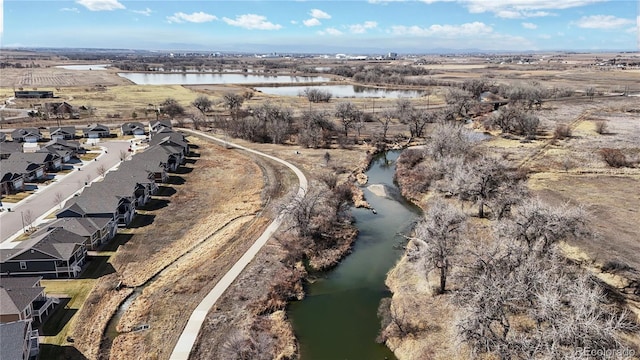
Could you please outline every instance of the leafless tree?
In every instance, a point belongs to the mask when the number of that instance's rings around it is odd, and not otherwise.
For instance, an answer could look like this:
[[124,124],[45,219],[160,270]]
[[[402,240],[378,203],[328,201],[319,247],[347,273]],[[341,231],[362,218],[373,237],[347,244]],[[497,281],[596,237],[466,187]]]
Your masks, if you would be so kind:
[[557,242],[574,238],[583,238],[590,235],[586,224],[587,220],[585,212],[582,208],[570,206],[566,204],[560,207],[553,207],[536,198],[529,198],[516,208],[511,217],[500,223],[499,232],[503,237],[516,240],[525,244],[528,252],[546,253]]
[[578,268],[567,265],[557,251],[551,251],[541,254],[530,253],[518,243],[500,241],[476,247],[469,263],[460,271],[458,280],[465,284],[457,290],[454,300],[462,309],[457,324],[459,339],[468,344],[476,355],[486,354],[504,358],[526,359],[535,358],[572,358],[577,348],[596,348],[619,349],[622,344],[620,333],[637,329],[625,313],[608,303],[601,287]]
[[342,128],[344,132],[344,136],[347,137],[349,129],[353,128],[361,116],[361,112],[353,103],[349,102],[341,102],[336,105],[335,110],[335,116],[339,118],[341,122]]
[[314,148],[325,146],[330,140],[331,135],[334,131],[334,124],[328,119],[328,115],[326,113],[314,111],[303,112],[298,132],[298,144],[304,146]]
[[239,111],[245,99],[241,96],[233,93],[225,93],[223,97],[224,102],[225,106],[229,109],[233,119],[237,121]]
[[253,115],[259,122],[264,124],[265,136],[270,139],[273,144],[283,144],[290,134],[293,121],[292,111],[290,109],[281,107],[268,102],[252,110],[253,111]]
[[54,204],[58,206],[60,207],[58,208],[62,208],[63,204],[64,198],[63,194],[60,192],[56,192],[54,196]]
[[472,106],[476,101],[473,97],[473,95],[468,91],[457,88],[449,88],[445,95],[445,100],[448,105],[452,107],[452,109],[456,115],[461,116],[465,116],[467,112]]
[[436,160],[447,156],[456,157],[466,157],[474,146],[474,135],[468,130],[458,124],[446,122],[437,124],[429,136],[429,140],[426,145],[426,153]]
[[407,117],[411,113],[415,110],[410,100],[405,98],[398,98],[396,101],[395,112],[395,116],[399,119],[403,119]]
[[412,244],[407,246],[407,256],[411,259],[422,259],[425,263],[427,270],[436,269],[439,271],[440,282],[439,285],[439,293],[444,293],[446,289],[446,283],[453,259],[456,254],[461,235],[465,225],[466,217],[461,211],[441,198],[436,198],[430,201],[429,208],[425,214],[424,218],[418,223],[415,229],[415,235],[411,239]]
[[27,232],[32,230],[32,225],[35,220],[34,214],[32,210],[29,209],[21,213],[22,218]]
[[419,111],[415,110],[407,113],[408,114],[400,119],[402,123],[408,124],[411,136],[416,137],[422,137],[427,124],[436,122],[438,116],[436,112],[430,111]]
[[203,115],[207,112],[211,110],[213,103],[207,96],[203,95],[201,95],[196,98],[192,103],[192,105],[198,109]]
[[493,113],[489,119],[489,124],[496,126],[504,133],[509,133],[531,137],[536,135],[540,122],[539,118],[530,112],[524,110],[521,106],[514,105],[510,105],[501,108],[501,109]]
[[382,141],[386,141],[388,130],[392,120],[394,116],[393,112],[389,110],[386,110],[382,112],[381,116],[377,118],[377,121],[381,124],[382,128]]
[[160,104],[160,108],[161,112],[168,115],[172,119],[180,115],[184,115],[185,111],[181,104],[176,100],[172,98],[167,98]]
[[103,165],[99,165],[101,166],[98,166],[96,170],[97,170],[97,174],[102,177],[104,177],[107,171],[106,167]]
[[498,196],[500,192],[505,190],[505,187],[510,188],[509,183],[523,180],[513,172],[505,161],[497,158],[484,156],[466,164],[452,175],[452,192],[463,200],[471,201],[478,205],[478,216],[482,218],[485,216],[485,207],[487,203]]

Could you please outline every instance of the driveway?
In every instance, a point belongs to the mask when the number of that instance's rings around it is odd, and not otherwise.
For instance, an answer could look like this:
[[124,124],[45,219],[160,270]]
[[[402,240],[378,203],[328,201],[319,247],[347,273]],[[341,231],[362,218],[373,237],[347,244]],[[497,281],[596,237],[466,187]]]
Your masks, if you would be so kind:
[[[218,282],[210,292],[195,309],[189,319],[170,357],[171,360],[188,360],[190,354],[206,316],[218,299],[226,290],[266,243],[280,226],[285,215],[283,210],[267,228],[263,233],[247,251]],[[265,157],[285,165],[295,173],[299,180],[299,188],[296,196],[300,198],[304,197],[308,187],[308,183],[307,179],[300,169],[288,162],[279,158],[242,146],[230,143],[219,138],[214,137],[201,132],[185,130],[184,131],[197,134],[203,137],[223,144],[229,147],[236,148]]]
[[[0,215],[0,248],[13,248],[18,242],[9,242],[23,232],[23,219],[25,214],[29,215],[26,220],[30,217],[36,225],[50,212],[59,208],[61,203],[60,199],[64,199],[63,202],[85,186],[85,182],[92,182],[100,177],[98,169],[104,166],[105,169],[111,169],[120,163],[120,151],[127,151],[130,145],[130,141],[107,141],[97,144],[107,151],[100,154],[95,161],[87,162],[80,168],[74,167],[73,171],[56,179],[56,181],[44,186],[39,186],[35,193],[15,204],[3,204],[5,210]],[[7,209],[11,209],[10,213]]]

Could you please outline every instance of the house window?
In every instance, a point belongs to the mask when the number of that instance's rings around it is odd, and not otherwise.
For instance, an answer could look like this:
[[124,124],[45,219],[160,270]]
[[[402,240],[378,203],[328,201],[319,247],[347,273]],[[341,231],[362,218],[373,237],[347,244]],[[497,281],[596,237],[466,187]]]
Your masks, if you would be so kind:
[[20,261],[20,269],[22,270],[26,270],[27,268],[27,263],[24,261]]

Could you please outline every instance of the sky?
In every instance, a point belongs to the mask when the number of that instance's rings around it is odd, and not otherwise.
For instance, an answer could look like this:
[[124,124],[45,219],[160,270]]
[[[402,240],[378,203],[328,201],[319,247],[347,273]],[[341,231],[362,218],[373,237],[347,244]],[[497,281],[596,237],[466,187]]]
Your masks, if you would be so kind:
[[118,49],[219,51],[226,52],[287,53],[291,52],[364,54],[375,53],[427,53],[445,50],[492,51],[604,51],[609,50],[638,51],[640,44],[640,0],[349,0],[345,1],[263,0],[212,0],[188,1],[132,0],[0,0],[0,47],[114,48]]

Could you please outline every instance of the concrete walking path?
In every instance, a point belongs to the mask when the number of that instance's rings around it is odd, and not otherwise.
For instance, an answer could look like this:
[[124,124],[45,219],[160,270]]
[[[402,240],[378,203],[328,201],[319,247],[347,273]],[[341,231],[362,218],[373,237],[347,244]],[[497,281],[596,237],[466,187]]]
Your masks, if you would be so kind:
[[[284,216],[284,212],[281,212],[247,251],[220,280],[194,310],[185,327],[170,357],[171,360],[188,360],[190,354],[206,316],[216,302],[250,262],[276,231],[282,223]],[[181,130],[192,133],[223,144],[223,145],[239,149],[259,155],[283,164],[293,171],[299,180],[299,189],[296,195],[300,199],[304,197],[307,191],[308,185],[307,179],[300,169],[288,162],[279,158],[242,146],[230,143],[222,139],[196,131],[181,129]]]

